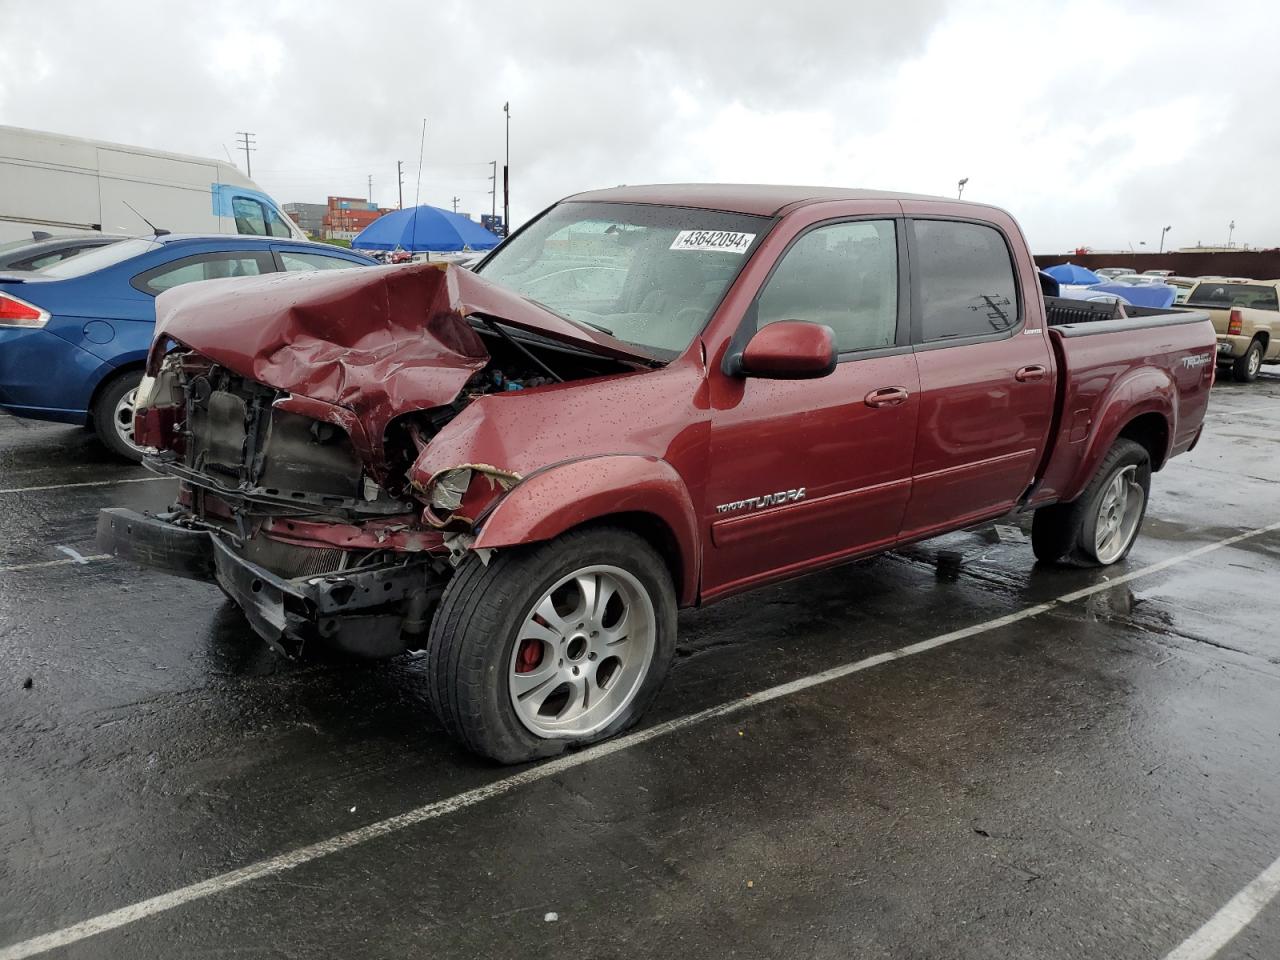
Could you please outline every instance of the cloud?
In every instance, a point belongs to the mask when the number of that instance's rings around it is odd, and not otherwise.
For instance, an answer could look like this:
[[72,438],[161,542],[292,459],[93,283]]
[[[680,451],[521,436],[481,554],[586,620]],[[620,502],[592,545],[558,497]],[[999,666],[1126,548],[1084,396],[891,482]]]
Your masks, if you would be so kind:
[[396,204],[396,160],[405,162],[405,203],[414,200],[421,120],[428,119],[420,196],[425,202],[488,211],[490,162],[504,155],[503,102],[511,101],[512,200],[517,222],[568,192],[625,182],[716,179],[833,184],[947,194],[967,175],[966,197],[998,203],[1018,216],[1037,250],[1153,242],[1168,223],[1171,243],[1219,240],[1233,217],[1239,238],[1258,243],[1280,243],[1280,194],[1272,188],[1270,162],[1280,145],[1270,103],[1280,80],[1280,25],[1266,2],[1233,4],[1229,24],[1189,2],[1164,3],[1157,17],[1141,2],[958,0],[868,2],[654,2],[622,5],[544,0],[536,4],[384,2],[376,10],[335,2],[137,2],[71,5],[56,17],[45,3],[0,0],[0,34],[23,41],[0,47],[0,122],[209,156],[232,156],[236,130],[255,131],[254,178],[280,200],[322,200],[328,193],[363,196],[372,174],[375,200]]

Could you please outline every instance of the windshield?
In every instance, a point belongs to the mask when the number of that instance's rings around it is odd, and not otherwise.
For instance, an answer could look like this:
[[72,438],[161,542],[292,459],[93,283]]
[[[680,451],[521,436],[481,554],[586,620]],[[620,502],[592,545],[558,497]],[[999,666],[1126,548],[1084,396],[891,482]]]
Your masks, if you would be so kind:
[[616,338],[661,355],[678,355],[704,326],[738,272],[772,223],[769,218],[724,212],[638,204],[569,202],[560,204],[500,247],[477,271],[487,280],[500,284],[570,320],[611,334]]
[[1221,308],[1238,307],[1275,311],[1280,310],[1276,287],[1267,285],[1208,282],[1197,286],[1188,298],[1188,302]]
[[83,276],[157,249],[161,246],[157,241],[147,238],[135,238],[108,244],[104,246],[91,249],[38,271],[39,275],[59,279],[66,279]]

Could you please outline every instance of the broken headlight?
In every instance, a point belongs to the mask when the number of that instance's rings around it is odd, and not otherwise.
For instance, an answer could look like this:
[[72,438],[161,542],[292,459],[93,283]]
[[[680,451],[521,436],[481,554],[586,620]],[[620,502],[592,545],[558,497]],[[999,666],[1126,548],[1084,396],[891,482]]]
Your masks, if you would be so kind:
[[472,470],[468,468],[456,468],[441,472],[435,478],[431,488],[429,501],[432,508],[445,513],[452,513],[459,508],[472,479]]

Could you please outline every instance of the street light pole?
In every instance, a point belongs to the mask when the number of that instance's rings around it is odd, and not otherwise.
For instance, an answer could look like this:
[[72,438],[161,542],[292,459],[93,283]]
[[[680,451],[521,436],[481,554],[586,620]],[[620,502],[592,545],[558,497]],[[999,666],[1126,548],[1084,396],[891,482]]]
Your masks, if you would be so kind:
[[959,200],[962,198],[964,188],[967,184],[969,179],[969,177],[961,178],[958,182],[958,192],[957,196]]
[[503,226],[504,236],[509,235],[510,231],[509,196],[510,116],[509,101],[504,104],[504,112],[506,119],[506,151],[503,171],[504,189],[504,217]]
[[1235,225],[1234,220],[1232,220],[1229,225],[1229,233],[1227,247],[1230,248],[1232,243],[1232,236],[1234,231]]
[[1163,246],[1165,235],[1169,231],[1171,230],[1171,225],[1162,228],[1159,251],[1161,254],[1163,251]]

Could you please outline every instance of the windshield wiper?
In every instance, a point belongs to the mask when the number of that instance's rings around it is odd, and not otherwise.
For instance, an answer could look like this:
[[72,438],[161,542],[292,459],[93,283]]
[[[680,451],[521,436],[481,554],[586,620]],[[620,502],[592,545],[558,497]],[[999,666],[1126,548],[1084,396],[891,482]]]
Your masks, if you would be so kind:
[[520,343],[492,318],[477,314],[478,319],[537,366],[549,377],[557,382],[564,383],[564,379],[526,347]]
[[523,298],[560,318],[580,326],[586,326],[610,336],[614,336],[614,331],[602,325],[593,322],[563,314],[544,303],[531,297],[526,296]]

